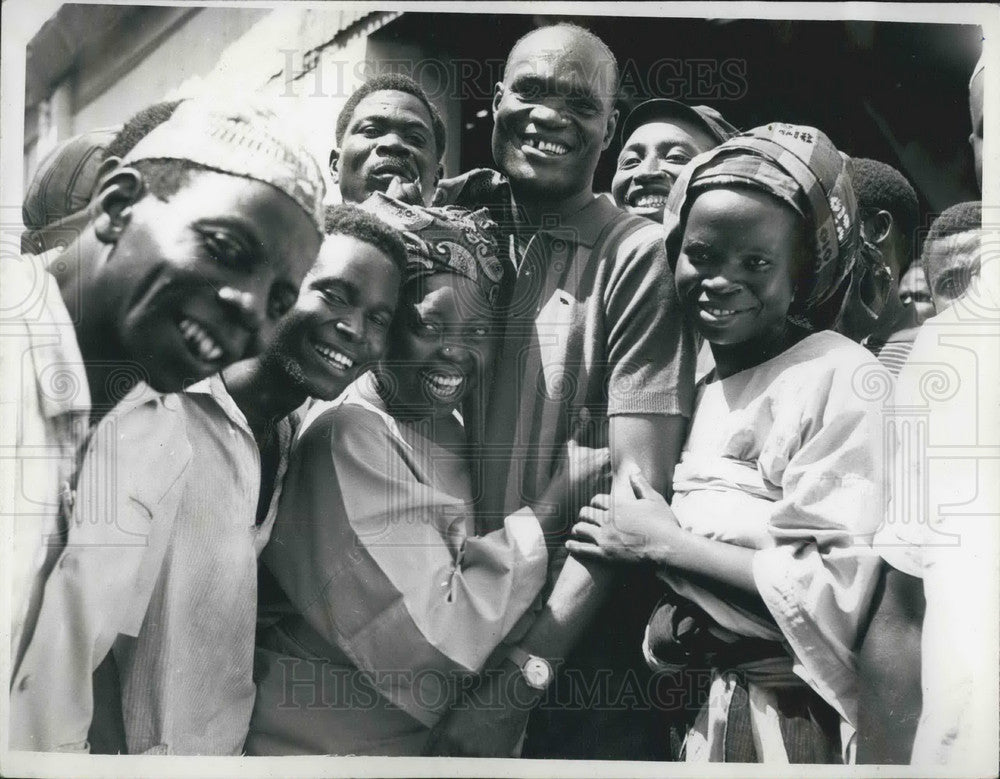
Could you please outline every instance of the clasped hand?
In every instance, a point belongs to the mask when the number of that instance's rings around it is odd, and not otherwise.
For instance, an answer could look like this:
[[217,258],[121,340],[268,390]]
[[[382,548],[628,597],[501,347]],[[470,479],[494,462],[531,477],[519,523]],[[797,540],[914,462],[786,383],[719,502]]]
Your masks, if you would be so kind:
[[671,541],[681,529],[675,515],[662,495],[654,489],[637,469],[630,476],[631,494],[616,495],[600,494],[594,497],[589,505],[581,509],[566,546],[570,553],[581,559],[633,564],[655,562],[663,550],[671,545]]

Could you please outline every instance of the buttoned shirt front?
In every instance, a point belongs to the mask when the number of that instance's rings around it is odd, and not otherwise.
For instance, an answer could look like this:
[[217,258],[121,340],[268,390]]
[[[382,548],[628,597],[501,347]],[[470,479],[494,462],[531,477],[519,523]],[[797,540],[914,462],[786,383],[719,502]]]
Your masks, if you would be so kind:
[[[12,689],[12,748],[35,750],[84,749],[92,713],[91,674],[112,647],[119,667],[128,752],[175,754],[240,754],[254,700],[252,669],[256,608],[256,556],[265,544],[273,522],[273,509],[259,526],[254,523],[261,475],[258,448],[245,418],[216,375],[179,394],[159,395],[142,387],[98,425],[81,469],[80,485],[67,547],[47,584],[39,624]],[[284,452],[292,437],[283,425]]]

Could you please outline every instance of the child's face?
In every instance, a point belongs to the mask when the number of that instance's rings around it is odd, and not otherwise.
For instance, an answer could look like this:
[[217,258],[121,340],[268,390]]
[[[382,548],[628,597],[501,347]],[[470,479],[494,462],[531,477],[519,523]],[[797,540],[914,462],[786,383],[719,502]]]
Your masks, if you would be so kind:
[[697,196],[690,209],[682,238],[675,273],[676,284],[685,313],[705,338],[713,344],[732,345],[780,336],[793,296],[795,272],[807,252],[800,216],[772,196],[747,189],[710,189]]
[[143,195],[118,217],[122,227],[113,240],[109,257],[99,267],[88,288],[94,307],[110,313],[111,327],[127,358],[140,364],[150,385],[162,392],[180,391],[187,383],[210,376],[228,364],[257,353],[276,321],[293,305],[298,287],[319,249],[319,236],[311,220],[291,198],[268,184],[240,177],[207,171],[190,174],[189,182],[165,202],[150,194]]
[[394,330],[393,339],[384,361],[382,372],[391,374],[389,404],[394,407],[425,411],[431,415],[449,414],[476,384],[483,368],[491,362],[493,353],[492,317],[488,306],[474,281],[449,273],[437,273],[407,287],[398,325]]
[[309,396],[327,400],[336,398],[358,375],[381,357],[386,347],[389,330],[398,303],[401,281],[400,271],[388,256],[371,244],[349,235],[333,234],[324,239],[317,261],[305,279],[295,306],[280,322],[267,358],[278,361],[292,379],[299,383]]
[[612,193],[618,206],[633,213],[662,223],[666,199],[673,184],[686,164],[700,153],[715,148],[718,144],[707,132],[691,123],[678,119],[664,119],[643,124],[632,133],[620,152],[611,188]]

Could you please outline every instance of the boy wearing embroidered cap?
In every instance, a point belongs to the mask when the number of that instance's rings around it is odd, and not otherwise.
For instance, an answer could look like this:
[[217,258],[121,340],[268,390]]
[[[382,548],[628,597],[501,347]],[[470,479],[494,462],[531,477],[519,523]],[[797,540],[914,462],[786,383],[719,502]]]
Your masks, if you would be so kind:
[[[78,494],[51,517],[53,528],[25,527],[23,545],[39,547],[44,561],[35,570],[21,631],[12,687],[11,745],[25,749],[85,748],[91,709],[90,675],[119,633],[137,634],[158,567],[154,556],[164,551],[170,525],[149,520],[177,509],[180,482],[194,447],[179,414],[175,391],[259,350],[279,317],[294,303],[299,283],[317,254],[321,232],[323,185],[319,167],[266,106],[193,101],[183,103],[170,119],[145,136],[99,186],[91,224],[54,263],[55,280],[36,268],[60,294],[45,296],[49,309],[59,304],[66,344],[79,347],[76,407],[89,412],[84,394],[93,397],[96,428],[81,467]],[[135,581],[123,574],[111,589],[102,585],[134,554],[142,559]],[[57,534],[61,522],[70,525],[66,552],[42,541]],[[27,291],[36,279],[29,274],[15,287],[5,271],[4,295]],[[76,451],[67,452],[67,482],[74,483]],[[39,373],[35,392],[46,400],[45,373]],[[85,421],[75,429],[77,445],[87,432]]]
[[621,135],[623,141],[611,187],[612,194],[618,206],[631,213],[661,222],[667,196],[681,169],[694,157],[717,146],[739,132],[718,111],[707,106],[690,106],[671,99],[652,99],[640,104],[628,115],[623,124]]
[[[114,628],[113,659],[101,667],[118,666],[122,692],[100,686],[90,738],[105,751],[115,744],[114,715],[121,709],[124,732],[116,751],[185,754],[237,754],[243,744],[253,699],[252,660],[257,597],[257,556],[269,539],[296,419],[288,416],[310,396],[332,400],[364,369],[381,356],[398,299],[406,252],[396,231],[355,206],[330,208],[326,221],[327,237],[292,310],[279,321],[271,346],[259,357],[239,363],[166,399],[115,410],[113,425],[100,425],[81,469],[85,478],[117,464],[128,495],[141,499],[143,471],[167,477],[168,486],[157,500],[142,499],[151,509],[149,545],[129,546],[127,535],[141,526],[109,527],[87,520],[105,508],[101,495],[82,490],[69,544],[49,582],[36,637],[24,662],[41,674],[56,660],[52,649],[96,662]],[[103,604],[126,590],[132,613],[113,623]],[[70,649],[60,642],[58,625],[72,616],[77,624]],[[100,592],[102,603],[71,613],[78,600]],[[59,687],[45,687],[52,692],[28,693],[51,705]],[[103,549],[117,544],[113,566]]]

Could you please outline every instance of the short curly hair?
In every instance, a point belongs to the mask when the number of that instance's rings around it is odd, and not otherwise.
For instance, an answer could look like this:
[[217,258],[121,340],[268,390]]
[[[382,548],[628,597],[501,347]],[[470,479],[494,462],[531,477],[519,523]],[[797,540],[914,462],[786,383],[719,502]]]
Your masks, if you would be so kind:
[[927,242],[964,232],[982,229],[982,201],[969,201],[956,204],[943,211],[932,223],[927,238]]
[[440,113],[431,102],[423,88],[413,79],[403,74],[387,73],[372,77],[359,87],[347,100],[337,119],[335,135],[337,145],[341,146],[348,127],[358,104],[368,95],[381,91],[398,91],[412,95],[422,102],[431,118],[436,150],[439,161],[443,158],[446,146],[446,129]]
[[342,204],[325,207],[325,235],[347,235],[369,244],[388,256],[402,276],[406,275],[407,251],[402,237],[396,229],[372,214],[354,205]]
[[190,182],[191,174],[212,170],[206,167],[188,160],[178,159],[143,159],[128,165],[141,174],[144,186],[149,192],[160,200],[166,202]]
[[906,272],[913,260],[914,239],[919,225],[919,204],[916,192],[908,180],[896,168],[877,160],[854,157],[852,182],[862,219],[881,209],[891,214],[903,243],[902,247],[903,261],[900,268],[900,275]]
[[171,117],[181,100],[159,102],[142,109],[128,119],[105,149],[105,157],[111,156],[122,158],[135,147],[137,143],[157,127]]

